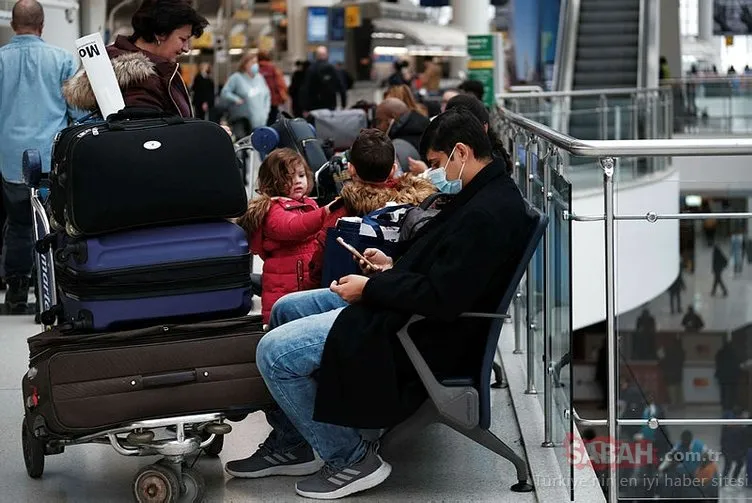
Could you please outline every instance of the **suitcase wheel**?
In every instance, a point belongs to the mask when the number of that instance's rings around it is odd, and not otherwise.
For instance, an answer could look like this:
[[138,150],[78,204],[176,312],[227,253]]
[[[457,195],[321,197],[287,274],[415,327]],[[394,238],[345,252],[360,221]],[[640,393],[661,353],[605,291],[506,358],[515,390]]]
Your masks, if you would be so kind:
[[140,503],[175,503],[179,500],[181,491],[181,484],[176,473],[168,467],[158,464],[152,464],[141,468],[136,474],[133,485],[133,490],[136,501]]
[[22,443],[24,459],[25,464],[29,477],[36,479],[41,477],[44,471],[45,457],[45,442],[32,434],[24,420],[22,426]]
[[180,503],[203,503],[206,490],[204,479],[195,469],[184,466],[182,470],[182,489],[180,499]]

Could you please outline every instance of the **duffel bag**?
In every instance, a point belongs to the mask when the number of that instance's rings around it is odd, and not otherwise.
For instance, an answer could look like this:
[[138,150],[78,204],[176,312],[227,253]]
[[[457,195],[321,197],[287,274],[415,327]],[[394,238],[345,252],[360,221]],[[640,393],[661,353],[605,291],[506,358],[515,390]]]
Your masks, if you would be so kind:
[[333,147],[337,150],[342,150],[350,148],[362,129],[369,127],[368,126],[366,111],[359,109],[340,110],[334,111],[327,109],[314,110],[310,112],[316,132],[316,136],[323,141],[330,140],[333,142]]
[[220,126],[208,121],[171,116],[149,109],[126,109],[101,121],[76,125],[61,131],[55,139],[50,177],[50,205],[53,218],[58,227],[65,226],[68,233],[75,236],[103,234],[133,228],[209,219],[238,217],[246,211],[247,196],[230,136]]

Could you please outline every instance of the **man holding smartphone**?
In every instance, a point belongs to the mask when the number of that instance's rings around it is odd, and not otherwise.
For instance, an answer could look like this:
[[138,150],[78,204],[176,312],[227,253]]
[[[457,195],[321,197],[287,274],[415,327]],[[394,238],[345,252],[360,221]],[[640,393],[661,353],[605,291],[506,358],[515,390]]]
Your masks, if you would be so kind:
[[[336,499],[375,487],[388,478],[392,467],[378,454],[378,445],[361,438],[360,429],[391,428],[408,418],[426,399],[422,386],[415,387],[417,376],[395,335],[415,313],[427,317],[410,328],[413,340],[434,372],[450,375],[468,375],[479,370],[490,321],[459,317],[464,312],[494,312],[515,271],[533,224],[524,201],[502,160],[493,158],[491,145],[481,123],[470,113],[461,108],[439,115],[429,126],[421,142],[421,153],[446,181],[460,190],[435,218],[419,230],[404,253],[396,261],[375,250],[366,250],[363,256],[380,270],[371,276],[349,275],[331,284],[330,289],[296,293],[280,299],[272,311],[271,330],[260,342],[257,351],[257,365],[281,411],[269,417],[274,432],[250,458],[228,463],[226,470],[237,477],[256,478],[271,475],[313,475],[296,483],[297,494],[316,499]],[[324,465],[313,455],[316,450]]]

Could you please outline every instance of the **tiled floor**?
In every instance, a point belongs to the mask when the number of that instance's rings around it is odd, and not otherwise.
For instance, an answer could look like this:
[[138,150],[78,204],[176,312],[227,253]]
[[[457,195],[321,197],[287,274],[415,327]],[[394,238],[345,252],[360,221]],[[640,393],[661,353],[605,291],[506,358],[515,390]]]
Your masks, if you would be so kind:
[[[20,428],[23,411],[20,394],[20,380],[27,369],[28,355],[26,339],[39,330],[30,317],[4,317],[0,319],[0,455],[0,502],[16,503],[27,502],[132,502],[131,489],[132,479],[139,467],[154,462],[157,458],[129,458],[118,455],[110,446],[90,445],[68,447],[63,454],[47,457],[44,476],[38,480],[27,478],[20,443]],[[408,444],[399,447],[388,459],[394,468],[391,477],[381,486],[356,498],[360,502],[400,501],[489,502],[515,501],[520,503],[536,501],[534,494],[513,494],[508,487],[516,481],[512,465],[442,426],[434,426],[425,431]],[[226,475],[222,468],[224,462],[248,455],[263,441],[269,430],[263,415],[256,414],[234,425],[234,431],[226,438],[225,449],[219,459],[200,458],[196,467],[205,477],[208,489],[206,502],[300,501],[294,494],[294,479],[279,477],[262,480],[235,480]],[[494,431],[514,449],[521,453],[520,434],[507,390],[494,391]]]

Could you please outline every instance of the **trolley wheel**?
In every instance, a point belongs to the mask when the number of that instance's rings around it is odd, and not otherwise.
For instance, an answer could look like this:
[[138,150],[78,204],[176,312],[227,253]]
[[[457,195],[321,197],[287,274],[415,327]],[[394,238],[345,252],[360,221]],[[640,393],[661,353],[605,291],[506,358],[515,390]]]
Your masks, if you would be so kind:
[[136,501],[140,503],[177,503],[181,492],[181,485],[176,474],[168,467],[157,464],[153,464],[141,468],[136,474],[133,485],[133,490]]
[[45,443],[41,440],[33,435],[24,421],[22,425],[22,443],[25,466],[29,477],[36,479],[41,477],[44,471],[45,457]]
[[179,503],[200,503],[204,501],[206,486],[202,475],[194,469],[184,466],[182,469],[182,488],[181,495],[179,499]]
[[224,443],[224,435],[216,435],[214,439],[209,446],[204,449],[205,454],[210,457],[218,457],[221,452],[222,452]]

